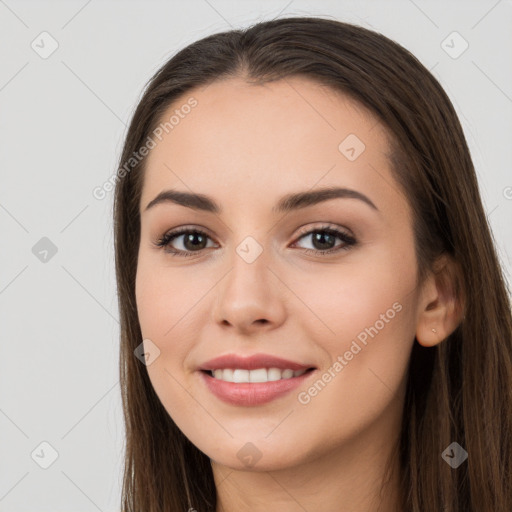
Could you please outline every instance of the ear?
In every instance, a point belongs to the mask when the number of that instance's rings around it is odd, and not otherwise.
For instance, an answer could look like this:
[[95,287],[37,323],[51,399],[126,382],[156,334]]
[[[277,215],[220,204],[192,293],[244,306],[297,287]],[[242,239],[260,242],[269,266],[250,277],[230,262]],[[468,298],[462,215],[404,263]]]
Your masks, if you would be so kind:
[[443,254],[436,261],[431,272],[422,285],[418,307],[416,338],[419,344],[426,347],[431,347],[437,345],[445,339],[455,330],[462,320],[464,307],[462,294],[459,294],[461,273],[455,261],[448,254]]

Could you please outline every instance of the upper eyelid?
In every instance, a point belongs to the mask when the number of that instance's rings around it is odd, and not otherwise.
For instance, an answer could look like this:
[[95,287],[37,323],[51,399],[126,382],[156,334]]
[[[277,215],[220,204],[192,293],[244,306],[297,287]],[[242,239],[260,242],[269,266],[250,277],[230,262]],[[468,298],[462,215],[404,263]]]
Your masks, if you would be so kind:
[[324,222],[321,226],[313,227],[308,227],[300,228],[298,236],[300,237],[304,235],[310,234],[316,231],[327,231],[331,230],[340,232],[349,236],[353,236],[352,231],[345,227],[339,226],[335,224],[328,222]]

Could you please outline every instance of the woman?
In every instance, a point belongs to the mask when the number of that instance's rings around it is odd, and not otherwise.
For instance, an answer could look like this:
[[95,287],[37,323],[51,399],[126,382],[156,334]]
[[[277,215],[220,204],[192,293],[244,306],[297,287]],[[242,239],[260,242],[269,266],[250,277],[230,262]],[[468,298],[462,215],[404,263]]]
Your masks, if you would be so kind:
[[321,18],[285,18],[207,37],[186,47],[166,63],[151,80],[132,118],[120,162],[114,208],[116,262],[121,318],[121,377],[127,441],[123,494],[123,511],[209,511],[272,510],[480,512],[512,511],[511,445],[512,417],[512,335],[510,301],[486,219],[469,150],[452,104],[438,82],[407,50],[383,36],[360,27]]

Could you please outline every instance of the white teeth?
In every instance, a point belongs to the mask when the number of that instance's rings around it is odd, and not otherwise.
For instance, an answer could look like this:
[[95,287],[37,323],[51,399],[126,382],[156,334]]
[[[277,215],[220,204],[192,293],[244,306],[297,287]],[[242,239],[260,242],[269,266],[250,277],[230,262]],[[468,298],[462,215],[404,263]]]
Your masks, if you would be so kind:
[[280,370],[276,368],[269,368],[267,372],[268,376],[268,381],[273,381],[280,380],[281,378],[281,370]]
[[248,371],[249,375],[249,380],[251,383],[254,382],[267,382],[268,378],[267,377],[267,370],[263,368],[259,369]]
[[219,378],[229,382],[234,382],[234,370],[230,369],[226,369],[222,370],[217,370],[217,372],[221,372],[219,377],[216,374],[216,378]]
[[249,370],[239,369],[235,369],[233,375],[233,382],[238,383],[242,383],[249,382],[249,374],[250,374]]
[[251,370],[239,369],[217,369],[212,371],[214,378],[228,382],[241,383],[258,383],[281,380],[299,376],[304,374],[307,370],[304,369],[295,371],[288,369],[283,370],[276,368],[262,368]]

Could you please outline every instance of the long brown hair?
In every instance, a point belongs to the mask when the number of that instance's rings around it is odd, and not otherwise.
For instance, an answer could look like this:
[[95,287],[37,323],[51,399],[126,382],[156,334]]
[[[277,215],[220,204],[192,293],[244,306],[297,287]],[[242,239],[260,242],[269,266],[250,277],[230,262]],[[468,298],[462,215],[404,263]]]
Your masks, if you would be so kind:
[[[458,302],[464,305],[464,318],[450,336],[434,347],[424,348],[415,340],[410,362],[399,449],[403,510],[418,512],[512,512],[512,324],[510,299],[479,193],[476,175],[462,128],[449,98],[433,75],[406,49],[381,34],[350,24],[323,18],[295,17],[258,23],[248,28],[210,35],[180,50],[150,80],[132,118],[120,160],[114,202],[115,256],[121,329],[120,372],[126,436],[122,512],[156,512],[185,511],[192,507],[199,512],[216,511],[216,491],[209,457],[189,442],[163,407],[150,382],[146,368],[133,353],[142,340],[135,298],[135,281],[140,233],[139,207],[145,160],[132,158],[146,142],[169,105],[198,86],[235,75],[257,84],[299,75],[342,92],[366,106],[387,129],[390,136],[392,172],[412,207],[419,282],[432,270],[436,258],[443,253],[451,256],[460,270],[454,286]],[[454,441],[468,451],[468,459],[455,470],[440,455]]]

